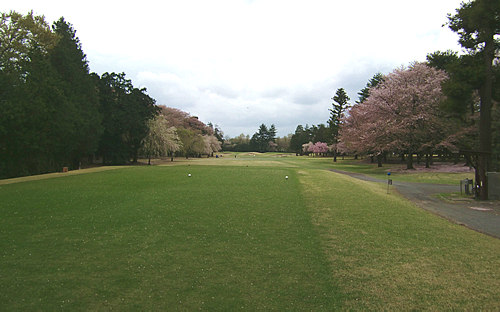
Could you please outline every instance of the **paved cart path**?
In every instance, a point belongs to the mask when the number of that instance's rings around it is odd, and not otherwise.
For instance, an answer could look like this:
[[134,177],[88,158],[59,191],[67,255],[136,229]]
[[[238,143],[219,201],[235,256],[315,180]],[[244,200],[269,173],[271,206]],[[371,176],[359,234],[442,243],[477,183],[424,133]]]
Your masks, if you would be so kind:
[[[433,184],[393,181],[393,187],[402,195],[420,207],[456,223],[500,239],[500,201],[477,201],[473,200],[453,201],[445,201],[439,198],[434,194],[460,192],[460,185],[455,185]],[[343,171],[332,169],[334,172],[348,175],[355,178],[367,181],[383,183],[387,183],[387,181],[362,174]]]

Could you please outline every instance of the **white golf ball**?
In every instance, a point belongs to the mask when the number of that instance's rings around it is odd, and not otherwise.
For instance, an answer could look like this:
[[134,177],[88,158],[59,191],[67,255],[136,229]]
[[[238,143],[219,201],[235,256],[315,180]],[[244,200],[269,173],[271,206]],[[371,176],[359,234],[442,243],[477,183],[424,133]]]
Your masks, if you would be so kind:
[[285,179],[288,179],[288,176],[285,176]]
[[191,174],[189,172],[188,177],[191,177]]

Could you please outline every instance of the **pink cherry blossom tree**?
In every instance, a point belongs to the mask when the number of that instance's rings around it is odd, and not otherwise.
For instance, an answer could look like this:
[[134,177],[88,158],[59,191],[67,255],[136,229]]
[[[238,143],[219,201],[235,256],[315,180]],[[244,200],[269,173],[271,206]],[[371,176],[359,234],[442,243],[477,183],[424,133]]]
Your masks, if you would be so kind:
[[324,154],[328,152],[329,150],[327,143],[321,142],[317,142],[313,145],[312,146],[312,152],[316,154],[317,155]]
[[370,89],[369,96],[367,100],[352,107],[344,121],[341,131],[340,139],[346,149],[360,153],[374,153],[380,155],[386,152],[394,152],[408,155],[407,169],[413,169],[412,155],[417,152],[425,152],[430,153],[433,148],[448,137],[454,130],[443,116],[439,108],[439,104],[444,98],[441,88],[441,84],[447,77],[444,72],[430,67],[423,63],[414,63],[408,68],[398,68],[384,78],[384,81],[375,88]]
[[327,143],[319,142],[319,141],[315,143],[310,142],[306,144],[303,144],[303,151],[305,152],[312,153],[315,155],[319,155],[327,153],[329,150],[329,145],[328,147]]

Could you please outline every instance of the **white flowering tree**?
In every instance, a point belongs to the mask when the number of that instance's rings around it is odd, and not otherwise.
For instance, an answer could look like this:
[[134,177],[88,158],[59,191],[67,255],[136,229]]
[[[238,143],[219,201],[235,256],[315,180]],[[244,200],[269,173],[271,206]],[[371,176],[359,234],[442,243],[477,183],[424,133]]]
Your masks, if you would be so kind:
[[141,153],[148,158],[148,164],[151,165],[151,158],[154,157],[166,156],[175,152],[181,148],[182,144],[176,132],[176,127],[169,127],[167,120],[161,115],[160,115],[148,121],[148,134],[142,141]]

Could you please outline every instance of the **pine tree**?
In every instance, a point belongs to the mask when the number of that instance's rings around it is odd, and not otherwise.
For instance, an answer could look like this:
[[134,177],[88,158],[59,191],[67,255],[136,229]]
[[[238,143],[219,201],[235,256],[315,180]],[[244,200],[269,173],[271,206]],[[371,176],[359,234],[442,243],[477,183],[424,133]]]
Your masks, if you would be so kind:
[[372,77],[366,85],[366,87],[361,90],[358,94],[359,96],[359,100],[355,102],[358,104],[364,102],[369,96],[370,89],[376,87],[379,83],[383,81],[383,77],[384,77],[381,73],[377,73]]
[[491,168],[492,136],[492,108],[493,86],[493,67],[492,63],[496,56],[500,42],[497,35],[500,35],[500,2],[489,0],[476,0],[466,3],[462,3],[460,8],[456,10],[456,15],[448,14],[450,28],[459,35],[459,43],[466,49],[468,49],[470,55],[479,56],[483,60],[482,70],[483,79],[480,90],[480,121],[479,150],[475,153],[477,158],[476,181],[476,190],[479,190],[479,198],[484,200],[488,199],[488,183],[486,174]]
[[103,129],[101,124],[102,120],[102,116],[99,111],[99,107],[98,96],[95,83],[90,74],[87,60],[75,31],[72,26],[61,17],[58,21],[53,24],[52,29],[59,39],[50,53],[51,64],[59,75],[61,89],[68,102],[68,107],[69,111],[64,112],[65,118],[71,120],[72,128],[67,130],[71,133],[71,138],[66,144],[66,149],[69,153],[68,157],[72,167],[78,167],[80,162],[91,158],[97,150],[99,139],[102,133]]
[[336,162],[337,158],[337,148],[339,133],[340,123],[344,113],[348,107],[348,102],[350,99],[347,94],[343,88],[339,88],[336,92],[335,96],[331,99],[335,102],[332,103],[332,109],[330,109],[330,120],[329,118],[328,123],[331,133],[331,142],[334,146],[334,156],[333,161]]

